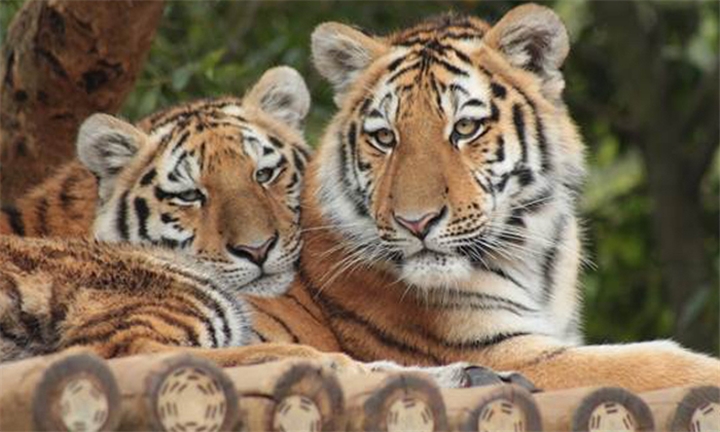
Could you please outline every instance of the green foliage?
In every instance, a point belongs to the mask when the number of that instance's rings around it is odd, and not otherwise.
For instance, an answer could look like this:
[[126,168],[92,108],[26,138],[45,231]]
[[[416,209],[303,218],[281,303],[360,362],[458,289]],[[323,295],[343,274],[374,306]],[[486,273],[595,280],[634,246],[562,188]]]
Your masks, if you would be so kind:
[[[670,336],[685,325],[701,336],[695,348],[718,352],[718,204],[720,160],[715,150],[714,162],[701,173],[700,188],[691,191],[702,203],[706,268],[712,279],[701,286],[689,286],[682,305],[671,304],[670,288],[664,279],[657,233],[653,229],[652,217],[658,204],[649,191],[647,161],[641,143],[647,141],[630,130],[647,130],[632,122],[630,114],[649,102],[632,96],[641,83],[640,79],[619,79],[612,69],[625,65],[632,69],[646,67],[628,54],[631,48],[650,47],[668,79],[667,87],[656,89],[671,95],[667,109],[681,117],[694,103],[696,88],[706,74],[717,73],[718,3],[693,1],[661,2],[593,2],[578,0],[565,0],[549,3],[563,18],[569,30],[573,47],[564,69],[567,83],[566,102],[579,124],[588,147],[588,158],[591,168],[581,207],[589,264],[583,275],[586,335],[589,342],[631,341]],[[134,92],[129,97],[122,113],[132,121],[177,101],[228,94],[239,95],[269,67],[282,64],[293,66],[305,76],[313,95],[313,107],[307,128],[309,141],[314,144],[334,111],[330,89],[311,66],[308,39],[316,24],[331,20],[355,24],[379,34],[407,26],[427,16],[452,10],[474,14],[493,21],[519,2],[495,1],[356,2],[352,1],[279,2],[258,0],[237,2],[168,2],[154,45]],[[625,40],[628,50],[617,50],[611,43],[618,29],[600,15],[618,7],[630,7],[648,39]],[[717,115],[714,122],[699,118],[683,143],[691,152],[709,140],[717,151]],[[22,1],[4,1],[0,9],[0,24],[3,30]],[[670,127],[661,123],[656,128]]]

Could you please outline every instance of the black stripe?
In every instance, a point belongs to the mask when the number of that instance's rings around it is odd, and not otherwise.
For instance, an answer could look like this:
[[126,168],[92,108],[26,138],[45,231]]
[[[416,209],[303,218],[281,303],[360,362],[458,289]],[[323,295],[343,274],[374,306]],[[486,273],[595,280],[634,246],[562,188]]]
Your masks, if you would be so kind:
[[268,338],[266,337],[257,330],[253,328],[251,330],[256,336],[259,340],[261,342],[268,342]]
[[287,297],[297,304],[309,315],[316,321],[319,323],[323,323],[325,321],[321,317],[317,317],[311,310],[296,297],[290,293],[289,293],[285,295]]
[[338,148],[342,166],[341,177],[343,184],[343,190],[353,204],[355,210],[358,215],[362,217],[368,216],[368,211],[364,204],[363,198],[359,191],[352,184],[349,177],[349,173],[355,171],[348,168],[350,164],[348,157],[354,158],[354,153],[352,153],[356,145],[356,136],[357,132],[356,125],[353,121],[350,126],[347,133],[348,145],[345,142],[342,134],[337,135],[342,144]]
[[293,148],[292,152],[293,156],[294,163],[296,167],[301,173],[304,172],[306,164],[300,153],[297,149]]
[[274,136],[269,136],[269,140],[273,146],[279,149],[280,149],[284,148],[284,144],[278,138]]
[[72,171],[63,181],[61,184],[61,190],[59,195],[60,205],[63,210],[67,211],[70,206],[72,202],[78,199],[77,195],[73,194],[73,188],[75,187],[79,180],[78,176]]
[[[147,300],[142,303],[128,305],[100,314],[76,327],[76,330],[87,330],[96,325],[122,321],[134,315],[147,315],[155,317],[159,316],[167,322],[183,329],[187,335],[190,342],[195,346],[201,346],[198,334],[192,326],[181,322],[175,318],[169,316],[163,310],[181,315],[189,316],[202,322],[209,332],[211,336],[213,347],[217,347],[217,340],[213,331],[213,325],[210,319],[206,316],[195,310],[192,304],[185,299],[172,295],[166,297],[161,301],[157,301]],[[161,309],[159,311],[142,309],[155,308]],[[175,305],[171,302],[177,302],[182,305]]]
[[[134,327],[139,327],[146,328],[154,333],[151,337],[155,340],[166,341],[167,339],[159,335],[153,324],[145,320],[135,318],[137,319],[129,319],[115,324],[111,329],[101,332],[89,334],[79,335],[72,337],[67,340],[63,341],[63,347],[78,346],[76,345],[84,346],[91,345],[95,343],[105,342],[105,343],[113,337],[119,334],[124,330],[128,330]],[[147,337],[150,335],[144,334],[140,337]]]
[[401,64],[405,61],[406,57],[402,56],[392,62],[388,65],[387,70],[389,72],[394,72],[399,66]]
[[[537,309],[531,308],[522,304],[506,298],[484,293],[460,291],[453,291],[450,295],[468,299],[476,299],[482,301],[488,301],[507,305],[518,310],[535,313],[539,311]],[[429,292],[437,292],[440,290],[432,288]],[[508,277],[503,277],[511,282],[512,282]],[[418,301],[423,301],[423,298],[418,298]],[[501,273],[493,272],[499,276]]]
[[538,144],[541,155],[541,167],[543,172],[549,172],[552,168],[551,162],[549,158],[547,139],[544,132],[544,125],[539,115],[535,104],[528,96],[525,92],[516,86],[511,87],[522,96],[531,108],[536,123]]
[[503,99],[506,97],[507,89],[502,85],[498,83],[492,81],[491,86],[491,90],[493,94],[493,96],[499,99]]
[[156,176],[157,172],[155,168],[154,168],[150,170],[144,175],[143,175],[140,181],[140,185],[142,186],[146,186],[150,184]]
[[25,228],[21,212],[14,207],[10,206],[2,206],[0,209],[7,217],[8,222],[13,233],[20,236],[25,236]]
[[279,324],[289,336],[291,336],[293,343],[298,343],[301,341],[298,337],[285,322],[278,317],[272,314],[265,310],[255,307],[253,311],[258,312],[268,317],[273,321]]
[[496,147],[495,157],[496,155],[495,159],[491,162],[496,163],[504,161],[505,157],[504,145],[505,145],[503,137],[499,134],[496,141],[497,149]]
[[150,214],[150,210],[145,199],[137,196],[134,200],[134,208],[137,216],[139,236],[144,239],[151,240],[148,233],[147,224],[148,219]]
[[522,163],[527,163],[527,146],[525,130],[525,123],[523,115],[521,106],[518,104],[514,104],[512,109],[513,113],[513,122],[515,126],[516,132],[521,146],[522,156]]
[[423,302],[423,306],[428,306],[436,309],[447,310],[461,310],[484,311],[504,311],[509,312],[519,317],[523,317],[526,316],[526,312],[519,311],[511,306],[500,304],[494,304],[480,303],[471,301],[456,301],[451,300],[447,301],[437,301]]
[[116,227],[118,230],[122,240],[129,240],[128,213],[128,207],[127,200],[129,191],[125,191],[121,196],[119,202],[118,211],[116,215]]

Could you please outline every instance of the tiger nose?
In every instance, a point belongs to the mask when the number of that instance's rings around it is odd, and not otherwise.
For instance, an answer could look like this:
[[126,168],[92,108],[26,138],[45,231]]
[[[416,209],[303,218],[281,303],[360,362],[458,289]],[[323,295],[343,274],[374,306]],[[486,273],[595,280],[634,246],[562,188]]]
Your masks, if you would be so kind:
[[434,225],[443,217],[448,207],[444,206],[440,210],[428,213],[419,218],[413,220],[394,213],[393,216],[398,223],[409,231],[415,236],[422,240],[424,239],[432,227]]
[[278,239],[277,231],[273,236],[262,242],[259,242],[254,245],[245,245],[241,244],[237,245],[227,245],[227,248],[230,253],[238,257],[247,259],[257,265],[262,266],[266,259],[269,252],[276,243]]

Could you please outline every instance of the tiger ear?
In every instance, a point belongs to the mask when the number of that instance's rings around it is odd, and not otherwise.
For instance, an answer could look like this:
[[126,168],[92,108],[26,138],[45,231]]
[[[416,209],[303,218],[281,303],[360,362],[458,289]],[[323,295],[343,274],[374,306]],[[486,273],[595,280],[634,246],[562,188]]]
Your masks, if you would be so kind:
[[569,41],[566,28],[558,16],[549,8],[533,4],[526,4],[517,7],[508,12],[497,24],[493,26],[484,39],[487,45],[499,51],[513,66],[530,71],[543,78],[545,87],[558,87],[562,90],[562,76],[559,70],[563,63],[569,51]]
[[264,73],[260,79],[248,92],[243,100],[243,104],[255,106],[283,123],[287,124],[302,132],[304,121],[310,109],[311,97],[307,86],[303,78],[295,69],[285,66],[281,66],[270,69]]
[[98,113],[92,115],[83,122],[79,130],[76,144],[78,157],[83,164],[100,179],[101,187],[101,194],[111,190],[118,173],[132,160],[147,141],[147,135],[132,125],[124,121],[107,114]]
[[319,73],[331,83],[335,92],[335,102],[339,106],[348,90],[359,74],[375,59],[387,50],[387,46],[376,39],[346,25],[334,22],[320,24],[313,32],[311,38],[312,55],[314,64]]

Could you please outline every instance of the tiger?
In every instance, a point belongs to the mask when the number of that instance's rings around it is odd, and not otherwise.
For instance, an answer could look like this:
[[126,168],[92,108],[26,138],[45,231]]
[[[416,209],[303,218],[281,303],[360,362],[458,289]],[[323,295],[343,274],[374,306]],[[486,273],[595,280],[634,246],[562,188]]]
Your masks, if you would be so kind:
[[[565,85],[561,67],[569,51],[567,29],[550,8],[527,3],[510,10],[494,26],[474,16],[446,14],[386,36],[377,36],[339,22],[322,23],[311,34],[311,52],[317,70],[332,86],[338,111],[326,128],[307,173],[301,200],[304,243],[297,275],[288,292],[277,298],[251,300],[254,330],[263,340],[297,342],[329,351],[337,349],[361,361],[388,360],[407,365],[438,365],[460,362],[483,365],[499,371],[517,371],[545,390],[612,384],[639,391],[675,386],[714,383],[720,378],[720,360],[684,349],[670,340],[613,345],[583,346],[578,277],[583,260],[577,209],[586,170],[583,140],[561,96]],[[262,318],[265,313],[282,322]]]
[[[178,342],[174,335],[180,329],[191,335],[179,343],[209,347],[246,344],[252,337],[241,301],[228,299],[228,295],[274,295],[284,291],[292,279],[302,243],[299,228],[299,197],[305,168],[311,152],[303,137],[303,122],[310,109],[310,93],[301,75],[289,66],[269,69],[243,98],[225,97],[180,104],[140,120],[137,127],[107,114],[93,114],[81,124],[76,141],[78,160],[61,168],[58,173],[21,200],[17,211],[6,212],[5,224],[16,236],[3,236],[0,250],[2,285],[0,358],[6,359],[53,352],[64,346],[101,344],[98,353],[112,358],[134,348],[103,339],[120,339],[137,344],[127,317],[140,310],[138,327],[148,329],[147,321],[160,320],[162,329],[152,328],[165,339]],[[128,327],[129,331],[93,339],[98,326],[105,329]],[[203,330],[191,329],[182,312],[199,321]],[[77,238],[82,240],[30,240],[31,236]],[[90,239],[108,243],[128,243],[124,246],[101,246]],[[90,321],[73,329],[73,322],[85,319]],[[89,337],[82,329],[95,331]],[[57,328],[70,329],[67,335]],[[178,328],[170,328],[177,320]]]
[[[184,104],[151,116],[135,126],[109,115],[95,114],[82,123],[77,137],[78,162],[69,164],[19,203],[23,212],[4,219],[13,231],[0,236],[0,362],[53,353],[64,349],[85,348],[105,358],[176,350],[189,351],[227,367],[289,357],[306,357],[347,372],[418,371],[431,374],[444,388],[502,381],[527,384],[522,376],[498,373],[464,363],[439,367],[406,368],[387,361],[361,363],[340,352],[324,352],[301,344],[266,343],[251,329],[258,312],[251,311],[248,298],[277,296],[285,291],[293,279],[301,245],[299,194],[311,152],[302,136],[302,122],[309,110],[310,96],[303,78],[291,67],[269,69],[243,99],[227,97]],[[282,322],[266,312],[262,317]]]
[[242,292],[260,295],[274,295],[285,290],[291,281],[302,243],[299,228],[299,199],[304,170],[312,152],[302,136],[303,122],[310,109],[310,93],[301,75],[291,67],[277,67],[267,71],[243,98],[223,97],[180,104],[144,118],[135,126],[107,114],[93,114],[81,124],[76,142],[78,159],[60,168],[57,173],[20,200],[16,208],[5,208],[0,224],[0,233],[44,237],[84,237],[101,241],[156,245],[193,253],[222,270],[222,277],[243,288]]

